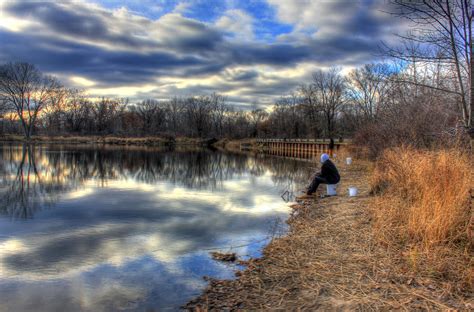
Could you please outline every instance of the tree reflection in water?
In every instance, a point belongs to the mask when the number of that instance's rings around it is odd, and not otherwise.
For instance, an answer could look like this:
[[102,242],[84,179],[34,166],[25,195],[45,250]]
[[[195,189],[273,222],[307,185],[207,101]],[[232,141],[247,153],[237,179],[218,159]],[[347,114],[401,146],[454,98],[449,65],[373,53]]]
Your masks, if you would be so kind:
[[31,218],[37,210],[43,208],[51,206],[57,199],[61,192],[73,187],[73,180],[68,183],[63,182],[60,175],[52,174],[53,165],[49,169],[43,167],[42,162],[37,160],[38,154],[35,148],[29,145],[24,145],[20,147],[2,148],[1,176],[2,176],[0,212],[9,216],[14,219],[20,219]]
[[308,177],[308,163],[262,155],[251,157],[242,154],[218,152],[206,149],[178,149],[172,150],[160,148],[77,145],[16,145],[4,144],[0,149],[0,196],[1,200],[0,213],[15,219],[32,218],[38,210],[50,207],[66,192],[79,189],[89,180],[95,181],[100,186],[106,186],[109,180],[125,180],[153,184],[163,181],[189,189],[216,190],[222,186],[222,182],[230,179],[235,175],[250,174],[250,179],[267,173],[271,174],[273,182],[283,190],[294,188],[295,183],[305,182]]

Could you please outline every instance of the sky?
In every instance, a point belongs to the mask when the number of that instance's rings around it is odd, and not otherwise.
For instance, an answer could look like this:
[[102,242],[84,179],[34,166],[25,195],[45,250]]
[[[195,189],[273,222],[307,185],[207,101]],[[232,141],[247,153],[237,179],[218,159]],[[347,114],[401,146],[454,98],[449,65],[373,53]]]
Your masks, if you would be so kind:
[[0,4],[0,63],[21,61],[33,63],[42,71],[56,76],[68,87],[83,88],[92,97],[127,97],[133,102],[149,98],[164,100],[171,97],[218,93],[225,95],[228,102],[243,109],[269,106],[281,96],[294,90],[302,83],[308,83],[314,71],[336,66],[346,71],[366,63],[378,61],[381,42],[396,44],[396,35],[406,30],[400,20],[385,13],[389,10],[386,0],[200,0],[189,1],[183,0],[78,1],[74,0],[52,1],[24,1],[2,0]]

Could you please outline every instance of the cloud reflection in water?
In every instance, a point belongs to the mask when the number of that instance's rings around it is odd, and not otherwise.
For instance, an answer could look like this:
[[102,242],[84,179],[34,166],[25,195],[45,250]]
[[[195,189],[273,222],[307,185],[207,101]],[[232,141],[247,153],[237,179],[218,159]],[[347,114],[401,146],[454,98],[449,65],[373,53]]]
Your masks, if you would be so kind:
[[0,291],[6,299],[1,301],[0,310],[56,310],[64,308],[69,311],[82,310],[136,309],[177,307],[204,287],[203,275],[228,278],[232,277],[232,271],[227,266],[211,260],[208,255],[209,249],[251,244],[238,250],[242,254],[257,255],[275,218],[285,218],[288,212],[286,205],[279,197],[281,190],[293,187],[294,183],[307,178],[307,172],[301,163],[269,157],[254,157],[203,150],[185,151],[170,151],[142,148],[96,148],[88,146],[40,146],[36,147],[4,145],[0,148],[1,203],[0,210]]

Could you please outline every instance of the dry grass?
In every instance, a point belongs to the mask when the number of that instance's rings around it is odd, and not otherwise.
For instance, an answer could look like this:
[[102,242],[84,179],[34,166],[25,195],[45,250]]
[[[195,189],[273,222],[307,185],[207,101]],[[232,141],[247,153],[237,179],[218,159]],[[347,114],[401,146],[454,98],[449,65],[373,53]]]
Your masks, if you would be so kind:
[[245,146],[248,150],[255,151],[259,149],[256,139],[222,139],[213,145],[216,146],[214,147],[225,149],[231,151],[241,151],[241,145]]
[[[397,248],[381,244],[373,228],[372,213],[368,207],[374,198],[369,195],[371,164],[357,160],[350,166],[343,165],[343,159],[338,157],[338,166],[341,172],[342,180],[338,190],[339,196],[306,201],[293,207],[294,211],[288,222],[290,226],[289,234],[275,239],[264,249],[263,258],[249,260],[246,270],[237,272],[238,280],[210,280],[209,286],[201,297],[189,303],[186,308],[193,311],[222,310],[273,310],[336,311],[357,310],[361,311],[412,310],[444,310],[451,309],[466,310],[474,308],[472,293],[467,289],[448,289],[444,279],[435,277],[429,274],[416,274]],[[360,192],[359,197],[348,197],[345,190],[350,186],[357,186]]]
[[[30,142],[37,143],[47,143],[70,144],[81,144],[85,143],[118,145],[137,146],[157,146],[168,145],[191,146],[201,146],[208,145],[213,142],[208,141],[210,140],[184,137],[171,138],[173,137],[160,137],[158,136],[142,137],[112,136],[112,135],[101,136],[85,135],[87,136],[58,135],[56,136],[33,136],[30,140]],[[0,137],[0,141],[21,142],[27,141],[24,136],[16,135],[6,135]]]
[[457,150],[422,151],[409,148],[398,148],[385,151],[378,161],[372,179],[372,190],[379,195],[373,202],[374,230],[379,240],[387,244],[397,246],[411,264],[414,271],[425,271],[442,278],[453,287],[468,287],[472,289],[474,280],[472,239],[469,229],[473,212],[470,195],[472,184],[473,167],[470,157]]
[[382,192],[383,196],[379,197],[378,204],[379,208],[374,211],[381,229],[384,228],[390,231],[396,230],[402,238],[421,242],[426,248],[443,243],[451,242],[465,236],[470,213],[470,175],[471,167],[468,157],[457,151],[446,151],[426,152],[400,148],[386,151],[378,162],[373,178],[372,185],[375,192]]

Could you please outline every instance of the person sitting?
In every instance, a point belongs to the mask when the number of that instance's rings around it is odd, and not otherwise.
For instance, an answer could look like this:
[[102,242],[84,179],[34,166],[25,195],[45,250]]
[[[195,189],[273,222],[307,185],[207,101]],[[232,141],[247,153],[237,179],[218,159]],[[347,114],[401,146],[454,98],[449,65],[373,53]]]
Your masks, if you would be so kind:
[[313,179],[306,192],[306,196],[303,196],[299,198],[302,198],[307,196],[311,196],[314,192],[315,193],[320,183],[321,184],[337,184],[340,180],[340,176],[338,171],[335,165],[329,158],[329,154],[323,153],[320,158],[321,165],[321,171],[315,175]]

